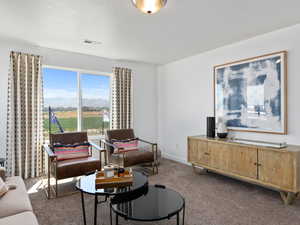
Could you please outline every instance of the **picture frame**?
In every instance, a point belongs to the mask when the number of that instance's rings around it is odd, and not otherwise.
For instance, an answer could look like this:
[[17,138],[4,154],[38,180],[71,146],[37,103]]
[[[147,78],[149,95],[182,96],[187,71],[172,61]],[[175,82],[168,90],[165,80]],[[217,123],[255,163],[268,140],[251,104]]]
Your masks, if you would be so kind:
[[272,53],[236,61],[214,66],[214,77],[213,81],[214,97],[214,114],[216,118],[216,123],[222,120],[230,131],[254,132],[278,134],[287,134],[287,51],[280,51]]

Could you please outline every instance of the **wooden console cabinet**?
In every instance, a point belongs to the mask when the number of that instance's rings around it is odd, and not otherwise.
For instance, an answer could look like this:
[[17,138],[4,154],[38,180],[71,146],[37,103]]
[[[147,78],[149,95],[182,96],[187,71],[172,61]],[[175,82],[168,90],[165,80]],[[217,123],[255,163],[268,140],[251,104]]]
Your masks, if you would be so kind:
[[260,145],[249,145],[236,143],[226,139],[208,138],[204,136],[193,136],[188,138],[188,161],[194,166],[198,166],[211,171],[267,187],[279,191],[282,198],[285,204],[291,204],[297,197],[300,190],[300,146],[294,146],[290,145],[286,148],[280,149],[258,146]]

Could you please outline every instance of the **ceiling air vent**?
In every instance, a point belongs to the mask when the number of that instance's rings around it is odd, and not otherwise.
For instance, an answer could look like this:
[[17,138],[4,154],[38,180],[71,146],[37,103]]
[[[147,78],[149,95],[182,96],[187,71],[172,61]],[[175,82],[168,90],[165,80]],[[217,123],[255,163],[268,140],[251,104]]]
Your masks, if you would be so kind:
[[96,41],[88,39],[84,39],[83,42],[84,44],[93,45],[99,45],[103,43],[99,41]]

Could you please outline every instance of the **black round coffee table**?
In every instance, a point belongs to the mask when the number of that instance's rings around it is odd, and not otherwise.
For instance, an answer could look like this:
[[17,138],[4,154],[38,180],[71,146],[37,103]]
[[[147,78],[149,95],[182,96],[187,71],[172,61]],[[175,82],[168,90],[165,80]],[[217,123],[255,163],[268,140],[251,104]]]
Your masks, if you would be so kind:
[[[147,176],[139,172],[135,171],[133,171],[133,184],[130,186],[123,188],[113,188],[97,189],[95,183],[95,175],[94,173],[86,176],[82,176],[76,184],[76,188],[81,192],[81,198],[83,215],[84,225],[86,225],[86,217],[84,201],[84,193],[86,194],[93,195],[95,196],[94,207],[94,224],[96,225],[97,223],[97,207],[98,205],[107,201],[108,197],[115,196],[120,196],[129,194],[133,194],[144,188],[148,186],[148,180]],[[104,201],[100,201],[98,200],[98,196],[105,196],[105,200]]]
[[110,208],[111,208],[110,217],[111,225],[112,225],[112,210],[116,216],[115,220],[117,225],[118,225],[118,217],[120,216],[127,220],[142,221],[146,222],[163,220],[168,219],[176,215],[177,219],[177,225],[181,224],[180,223],[180,213],[182,210],[182,224],[184,224],[185,214],[185,201],[183,197],[177,192],[164,186],[160,185],[148,185],[148,186],[140,190],[140,194],[133,194],[121,197],[117,196],[111,199],[111,203]]

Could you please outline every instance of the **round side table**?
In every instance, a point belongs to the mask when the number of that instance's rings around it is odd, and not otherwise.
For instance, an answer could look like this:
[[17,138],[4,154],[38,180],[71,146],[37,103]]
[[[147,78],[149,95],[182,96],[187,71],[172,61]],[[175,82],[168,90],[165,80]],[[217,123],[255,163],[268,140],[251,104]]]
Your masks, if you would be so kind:
[[176,215],[176,224],[179,225],[180,223],[180,213],[182,210],[182,224],[184,225],[185,215],[185,201],[181,194],[173,190],[161,185],[149,185],[138,195],[117,196],[111,199],[110,212],[110,221],[112,225],[112,210],[115,214],[115,224],[118,225],[119,223],[118,217],[120,216],[127,220],[131,220],[145,222],[158,221],[168,219]]
[[[132,185],[125,188],[113,188],[97,189],[95,183],[95,174],[88,175],[86,176],[82,176],[76,184],[76,188],[81,192],[81,199],[84,225],[86,225],[86,214],[84,200],[84,194],[94,195],[95,196],[94,207],[94,225],[97,225],[97,205],[106,202],[109,197],[116,196],[121,196],[137,192],[147,186],[148,186],[148,180],[147,176],[139,172],[135,171],[133,171],[133,183]],[[104,201],[100,201],[98,200],[98,196],[105,196],[105,200]]]

